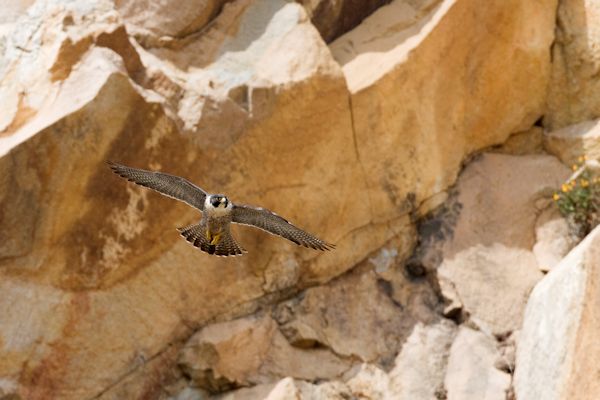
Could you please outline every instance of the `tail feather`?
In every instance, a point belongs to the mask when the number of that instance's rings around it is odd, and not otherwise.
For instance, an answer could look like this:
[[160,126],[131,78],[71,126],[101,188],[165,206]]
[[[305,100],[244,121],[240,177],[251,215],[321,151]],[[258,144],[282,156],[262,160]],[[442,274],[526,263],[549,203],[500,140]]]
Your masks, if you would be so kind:
[[207,253],[212,255],[223,256],[234,256],[241,255],[247,251],[241,247],[230,234],[229,230],[224,231],[221,235],[221,239],[216,245],[210,244],[205,232],[205,227],[201,224],[195,224],[186,227],[178,228],[178,229],[183,237],[194,246]]

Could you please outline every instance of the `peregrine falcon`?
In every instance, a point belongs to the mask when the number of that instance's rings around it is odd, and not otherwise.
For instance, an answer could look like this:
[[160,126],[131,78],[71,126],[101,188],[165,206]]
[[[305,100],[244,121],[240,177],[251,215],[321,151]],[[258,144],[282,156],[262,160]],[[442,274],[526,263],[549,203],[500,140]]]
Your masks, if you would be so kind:
[[199,223],[178,229],[182,236],[193,245],[208,254],[220,256],[236,256],[247,252],[235,241],[230,232],[230,224],[235,223],[256,227],[274,235],[278,235],[291,241],[298,245],[318,250],[332,250],[334,246],[298,228],[280,216],[264,208],[234,204],[225,196],[221,194],[208,194],[202,189],[183,178],[159,172],[133,168],[108,161],[109,166],[115,173],[124,178],[139,185],[152,189],[164,195],[186,203],[202,212],[202,217]]

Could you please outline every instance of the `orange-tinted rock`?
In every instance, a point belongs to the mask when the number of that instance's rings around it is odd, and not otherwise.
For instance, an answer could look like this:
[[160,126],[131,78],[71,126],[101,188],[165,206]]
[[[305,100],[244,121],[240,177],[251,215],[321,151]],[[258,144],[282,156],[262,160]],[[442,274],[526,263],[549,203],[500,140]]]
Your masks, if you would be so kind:
[[544,125],[550,130],[555,130],[573,124],[600,117],[600,62],[600,4],[595,0],[559,0],[557,15],[556,40],[552,48],[552,70],[549,88],[547,112],[544,116]]
[[[461,161],[471,152],[505,139],[512,131],[525,129],[538,117],[545,81],[554,10],[549,0],[532,16],[529,3],[492,2],[484,8],[472,0],[446,1],[409,15],[423,31],[407,30],[365,64],[342,61],[334,44],[328,48],[300,5],[281,1],[237,1],[209,10],[219,2],[196,8],[182,24],[164,25],[175,36],[140,45],[126,28],[142,22],[130,6],[150,3],[70,2],[40,0],[12,26],[20,29],[3,35],[0,90],[0,178],[0,286],[9,296],[0,300],[0,365],[2,394],[17,393],[26,399],[157,398],[168,380],[178,378],[177,360],[186,341],[209,322],[237,319],[311,285],[322,284],[343,273],[372,253],[376,272],[356,283],[385,304],[380,315],[388,319],[384,336],[373,327],[356,329],[348,349],[370,360],[386,356],[386,342],[397,349],[409,333],[394,302],[408,306],[411,327],[418,320],[428,320],[438,302],[410,289],[414,282],[400,279],[400,264],[414,246],[414,211],[425,212],[444,198],[443,192],[453,183]],[[116,178],[103,163],[107,159],[184,176],[208,190],[227,193],[232,200],[264,206],[338,246],[334,252],[316,253],[247,227],[233,231],[250,254],[238,259],[216,259],[192,249],[174,229],[199,219],[197,211]],[[374,325],[376,302],[352,298],[353,309]],[[345,347],[341,323],[331,331],[315,333],[337,349]],[[310,289],[326,298],[343,298],[340,284]],[[393,238],[395,257],[373,253]],[[187,2],[166,19],[198,3]],[[521,43],[517,52],[506,43]],[[299,385],[314,392],[324,388]]]
[[[445,190],[455,179],[464,157],[480,148],[503,142],[510,133],[527,129],[543,114],[550,71],[550,46],[552,42],[556,0],[536,2],[515,0],[498,0],[486,2],[485,8],[473,0],[445,1],[427,8],[425,3],[396,1],[379,9],[354,30],[340,37],[330,45],[333,55],[341,64],[350,90],[356,150],[367,180],[369,207],[374,221],[385,220],[414,200],[418,205],[433,194]],[[381,149],[394,149],[386,153]]]

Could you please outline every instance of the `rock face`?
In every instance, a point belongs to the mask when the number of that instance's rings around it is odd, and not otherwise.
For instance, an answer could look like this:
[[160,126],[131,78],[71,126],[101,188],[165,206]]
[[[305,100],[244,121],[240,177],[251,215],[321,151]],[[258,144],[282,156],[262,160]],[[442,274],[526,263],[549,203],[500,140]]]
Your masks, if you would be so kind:
[[558,264],[576,244],[575,238],[567,221],[561,215],[557,207],[550,206],[541,212],[537,219],[535,228],[536,240],[533,250],[538,266],[542,271],[547,272]]
[[231,0],[201,0],[180,2],[176,1],[163,1],[115,0],[115,7],[126,22],[128,31],[134,34],[145,43],[164,44],[175,39],[181,39],[199,32],[221,12],[223,5]]
[[599,143],[600,133],[600,120],[590,120],[565,127],[557,130],[546,132],[544,136],[544,146],[548,152],[555,155],[565,163],[571,165],[577,162],[578,158],[585,155],[590,159],[600,159],[600,147]]
[[373,12],[379,7],[391,1],[392,0],[344,0],[338,1],[316,0],[296,0],[304,6],[313,24],[319,31],[326,42],[330,42],[334,39],[358,25],[363,19]]
[[[194,386],[201,387],[213,392],[218,392],[235,387],[272,382],[274,378],[289,376],[310,381],[336,378],[351,367],[351,363],[339,358],[334,354],[324,349],[304,350],[292,347],[278,329],[274,320],[269,317],[256,318],[249,317],[238,320],[212,325],[195,334],[186,344],[179,361],[185,371],[191,378]],[[319,365],[318,369],[313,366]]]
[[494,365],[497,355],[495,340],[469,328],[461,327],[451,349],[448,364],[448,370],[445,380],[445,384],[449,400],[466,400],[470,399],[501,400],[506,399],[510,384],[510,375],[495,368]]
[[600,5],[595,0],[560,0],[557,11],[557,19],[556,40],[552,48],[552,71],[548,97],[548,111],[544,117],[544,124],[548,129],[553,130],[584,121],[600,117],[600,80],[599,76],[600,68],[600,26],[598,22],[600,18]]
[[[508,137],[506,133],[527,129],[542,115],[549,72],[548,45],[551,41],[555,2],[505,1],[486,2],[486,7],[478,7],[475,1],[414,2],[396,1],[379,9],[356,28],[331,44],[332,53],[340,64],[348,83],[358,157],[366,174],[372,213],[375,220],[388,219],[388,214],[414,198],[417,204],[444,190],[455,180],[463,158],[477,149],[502,142]],[[382,154],[382,148],[393,148],[394,152]],[[501,20],[502,34],[495,34]],[[529,23],[537,27],[530,30]]]
[[276,318],[289,342],[297,346],[309,346],[317,344],[330,348],[337,354],[346,357],[359,359],[365,362],[389,362],[408,336],[417,322],[431,322],[437,319],[434,309],[438,301],[432,289],[422,282],[414,283],[404,277],[402,273],[395,268],[381,275],[374,271],[350,274],[321,287],[308,289],[301,298],[282,303],[276,311]]
[[[342,398],[496,398],[510,389],[510,375],[494,368],[505,333],[518,329],[527,292],[541,277],[532,247],[536,244],[536,213],[546,210],[545,191],[555,188],[568,170],[551,156],[486,155],[469,164],[458,183],[458,197],[448,193],[471,154],[501,144],[514,133],[540,131],[532,125],[545,113],[551,69],[550,48],[554,38],[556,1],[474,0],[270,1],[12,0],[0,18],[0,331],[0,398],[43,399]],[[198,212],[116,178],[105,165],[105,160],[181,175],[209,191],[226,193],[232,200],[266,207],[338,246],[334,252],[318,253],[245,227],[233,232],[249,253],[242,258],[220,259],[195,251],[174,230],[199,219]],[[412,255],[417,243],[423,251],[431,236],[417,230],[418,220],[441,204],[453,211],[453,237],[445,236],[432,253]],[[541,151],[535,144],[505,146],[513,155]],[[484,372],[485,382],[473,380],[475,367]],[[486,294],[500,289],[508,294],[500,300]],[[540,221],[538,238],[546,238]]]
[[454,312],[460,307],[485,332],[501,335],[519,328],[527,297],[532,288],[542,276],[533,250],[536,243],[535,231],[536,215],[549,206],[549,199],[554,189],[570,176],[570,171],[555,158],[543,155],[535,156],[515,156],[495,154],[485,154],[465,168],[456,186],[456,194],[439,214],[422,225],[421,230],[426,237],[423,247],[423,260],[428,270],[437,270],[442,291],[449,305],[447,312]]
[[600,394],[600,384],[597,378],[600,371],[600,346],[594,333],[600,329],[599,309],[600,305],[600,254],[598,247],[600,240],[600,231],[597,227],[587,238],[574,249],[535,288],[528,302],[517,353],[517,366],[515,374],[515,391],[518,399],[596,399]]

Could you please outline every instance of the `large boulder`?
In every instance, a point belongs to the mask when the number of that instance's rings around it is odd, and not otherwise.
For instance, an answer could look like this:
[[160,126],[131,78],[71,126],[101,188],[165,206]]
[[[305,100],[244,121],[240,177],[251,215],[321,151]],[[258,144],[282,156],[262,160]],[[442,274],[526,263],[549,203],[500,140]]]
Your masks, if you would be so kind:
[[511,378],[509,374],[494,367],[498,352],[494,338],[466,327],[461,327],[451,348],[445,379],[445,386],[448,400],[505,400],[511,384]]
[[313,24],[319,31],[326,42],[330,42],[342,34],[350,30],[360,23],[363,19],[373,12],[379,7],[391,1],[389,0],[341,0],[337,1],[321,0],[295,0],[304,6]]
[[[333,55],[341,65],[348,84],[357,157],[365,173],[370,212],[374,221],[385,220],[411,203],[420,204],[434,194],[443,191],[455,180],[465,155],[483,147],[504,142],[510,133],[527,129],[543,115],[550,69],[549,48],[553,40],[556,0],[535,2],[514,0],[488,0],[482,8],[480,2],[472,0],[449,0],[427,6],[426,2],[409,2],[397,0],[377,10],[355,29],[340,37],[330,45]],[[382,149],[394,149],[389,152],[382,153]]]
[[189,0],[185,1],[169,0],[154,1],[134,0],[115,0],[115,6],[126,22],[128,30],[138,38],[143,44],[150,45],[165,44],[174,39],[181,39],[198,33],[220,13],[224,4],[232,0]]
[[[6,296],[0,302],[0,371],[3,392],[29,399],[131,398],[158,397],[175,370],[184,343],[209,322],[236,319],[281,298],[341,275],[394,237],[400,259],[411,252],[415,210],[424,213],[440,201],[429,201],[454,182],[461,160],[471,152],[506,139],[511,132],[527,128],[542,112],[553,26],[553,0],[537,2],[493,1],[483,7],[471,0],[448,0],[438,3],[391,4],[391,11],[407,6],[407,14],[383,13],[415,22],[400,34],[382,38],[396,26],[393,17],[377,28],[381,15],[348,34],[362,36],[359,56],[346,60],[338,48],[353,35],[327,47],[300,4],[281,1],[206,2],[206,9],[190,7],[203,2],[179,2],[177,13],[195,9],[183,25],[148,26],[143,15],[156,15],[158,8],[136,15],[136,2],[37,0],[15,23],[5,24],[0,47],[0,172],[0,284]],[[248,228],[233,232],[250,253],[239,259],[216,259],[191,249],[173,228],[199,220],[198,212],[118,179],[105,166],[106,159],[181,175],[212,191],[226,192],[232,199],[271,208],[306,229],[338,245],[336,252],[316,253]],[[386,337],[365,348],[365,360],[382,358],[381,343],[401,344],[400,338]],[[399,290],[382,311],[384,317],[412,290]],[[126,27],[140,26],[141,37],[159,38],[138,44]],[[404,338],[410,332],[391,314],[386,334],[398,326]],[[394,288],[393,278],[383,277],[382,290]],[[352,347],[359,349],[372,338],[358,337]],[[361,283],[361,287],[374,288],[374,278]],[[368,336],[372,329],[355,330]],[[20,5],[12,15],[22,15]]]
[[571,125],[555,130],[545,132],[544,137],[544,147],[550,153],[555,155],[568,165],[579,163],[580,157],[586,156],[590,159],[600,159],[600,120],[590,120]]
[[525,313],[523,327],[519,337],[514,382],[516,396],[520,400],[538,399],[559,400],[575,399],[588,400],[600,398],[600,346],[597,335],[600,329],[600,228],[596,228],[593,232],[564,258],[534,289],[529,299]]
[[[11,293],[0,309],[0,334],[3,339],[0,369],[9,386],[26,398],[88,398],[96,396],[135,398],[156,390],[156,377],[174,368],[182,341],[213,317],[249,313],[265,293],[296,285],[306,268],[317,268],[316,277],[326,280],[344,270],[393,235],[392,231],[370,234],[367,217],[353,183],[363,181],[359,167],[352,167],[353,147],[344,145],[350,136],[350,116],[346,101],[347,92],[342,74],[299,4],[278,3],[279,7],[254,4],[238,10],[248,17],[230,20],[228,27],[246,31],[256,23],[271,27],[267,35],[217,37],[216,41],[228,39],[220,60],[238,70],[231,77],[257,82],[254,91],[237,90],[239,100],[253,111],[253,123],[242,130],[229,129],[222,121],[237,122],[234,114],[227,114],[227,107],[246,116],[249,112],[232,100],[213,99],[210,108],[222,102],[221,117],[211,121],[210,112],[202,113],[202,125],[212,136],[194,132],[194,122],[178,116],[179,105],[167,100],[168,88],[178,88],[158,66],[140,68],[141,54],[127,35],[117,13],[103,4],[61,8],[49,1],[35,5],[23,19],[23,26],[35,33],[25,44],[15,34],[9,40],[1,95],[16,104],[0,140],[1,206],[0,225],[3,293]],[[333,243],[352,231],[336,253],[318,254],[256,231],[244,230],[235,233],[250,253],[243,258],[226,260],[208,257],[188,246],[174,229],[200,218],[193,210],[117,179],[103,163],[107,159],[182,175],[211,191],[227,192],[233,199],[268,207]],[[232,51],[251,44],[280,57],[278,62],[252,48],[245,53]],[[266,282],[286,264],[295,273]],[[297,52],[276,50],[289,40],[298,41]],[[343,205],[355,218],[330,218]],[[49,312],[56,316],[50,324],[45,323]],[[342,171],[332,166],[341,164],[351,165]],[[230,59],[237,54],[246,64]],[[15,326],[28,326],[23,334]],[[189,127],[184,135],[177,126]],[[270,79],[254,75],[255,69]],[[28,49],[21,55],[16,46]],[[323,256],[330,261],[315,261]]]
[[438,213],[421,225],[422,241],[422,262],[428,270],[437,272],[443,294],[448,302],[447,314],[451,314],[459,309],[484,331],[498,335],[502,335],[519,328],[528,295],[533,287],[542,277],[540,266],[533,250],[539,238],[535,234],[537,216],[545,210],[555,207],[551,200],[552,193],[570,174],[570,170],[553,157],[544,155],[516,156],[497,154],[484,154],[465,168],[456,185],[456,193]]
[[559,0],[557,12],[556,40],[552,47],[552,70],[549,88],[547,112],[544,116],[544,124],[548,129],[553,130],[584,121],[600,117],[600,4],[594,0]]
[[265,315],[258,317],[247,317],[236,320],[211,325],[199,331],[187,342],[179,361],[184,371],[191,379],[194,386],[217,392],[236,387],[270,382],[288,376],[312,381],[338,378],[353,365],[350,360],[341,359],[327,349],[303,349],[292,347],[279,330],[274,320]]
[[390,363],[417,323],[422,322],[429,323],[438,319],[435,311],[438,301],[433,290],[427,281],[413,282],[405,277],[400,268],[393,268],[385,273],[379,274],[373,270],[364,271],[365,264],[355,270],[322,286],[309,289],[299,297],[282,303],[277,307],[275,318],[280,323],[282,331],[289,341],[297,346],[321,345],[332,349],[336,354],[366,362]]

